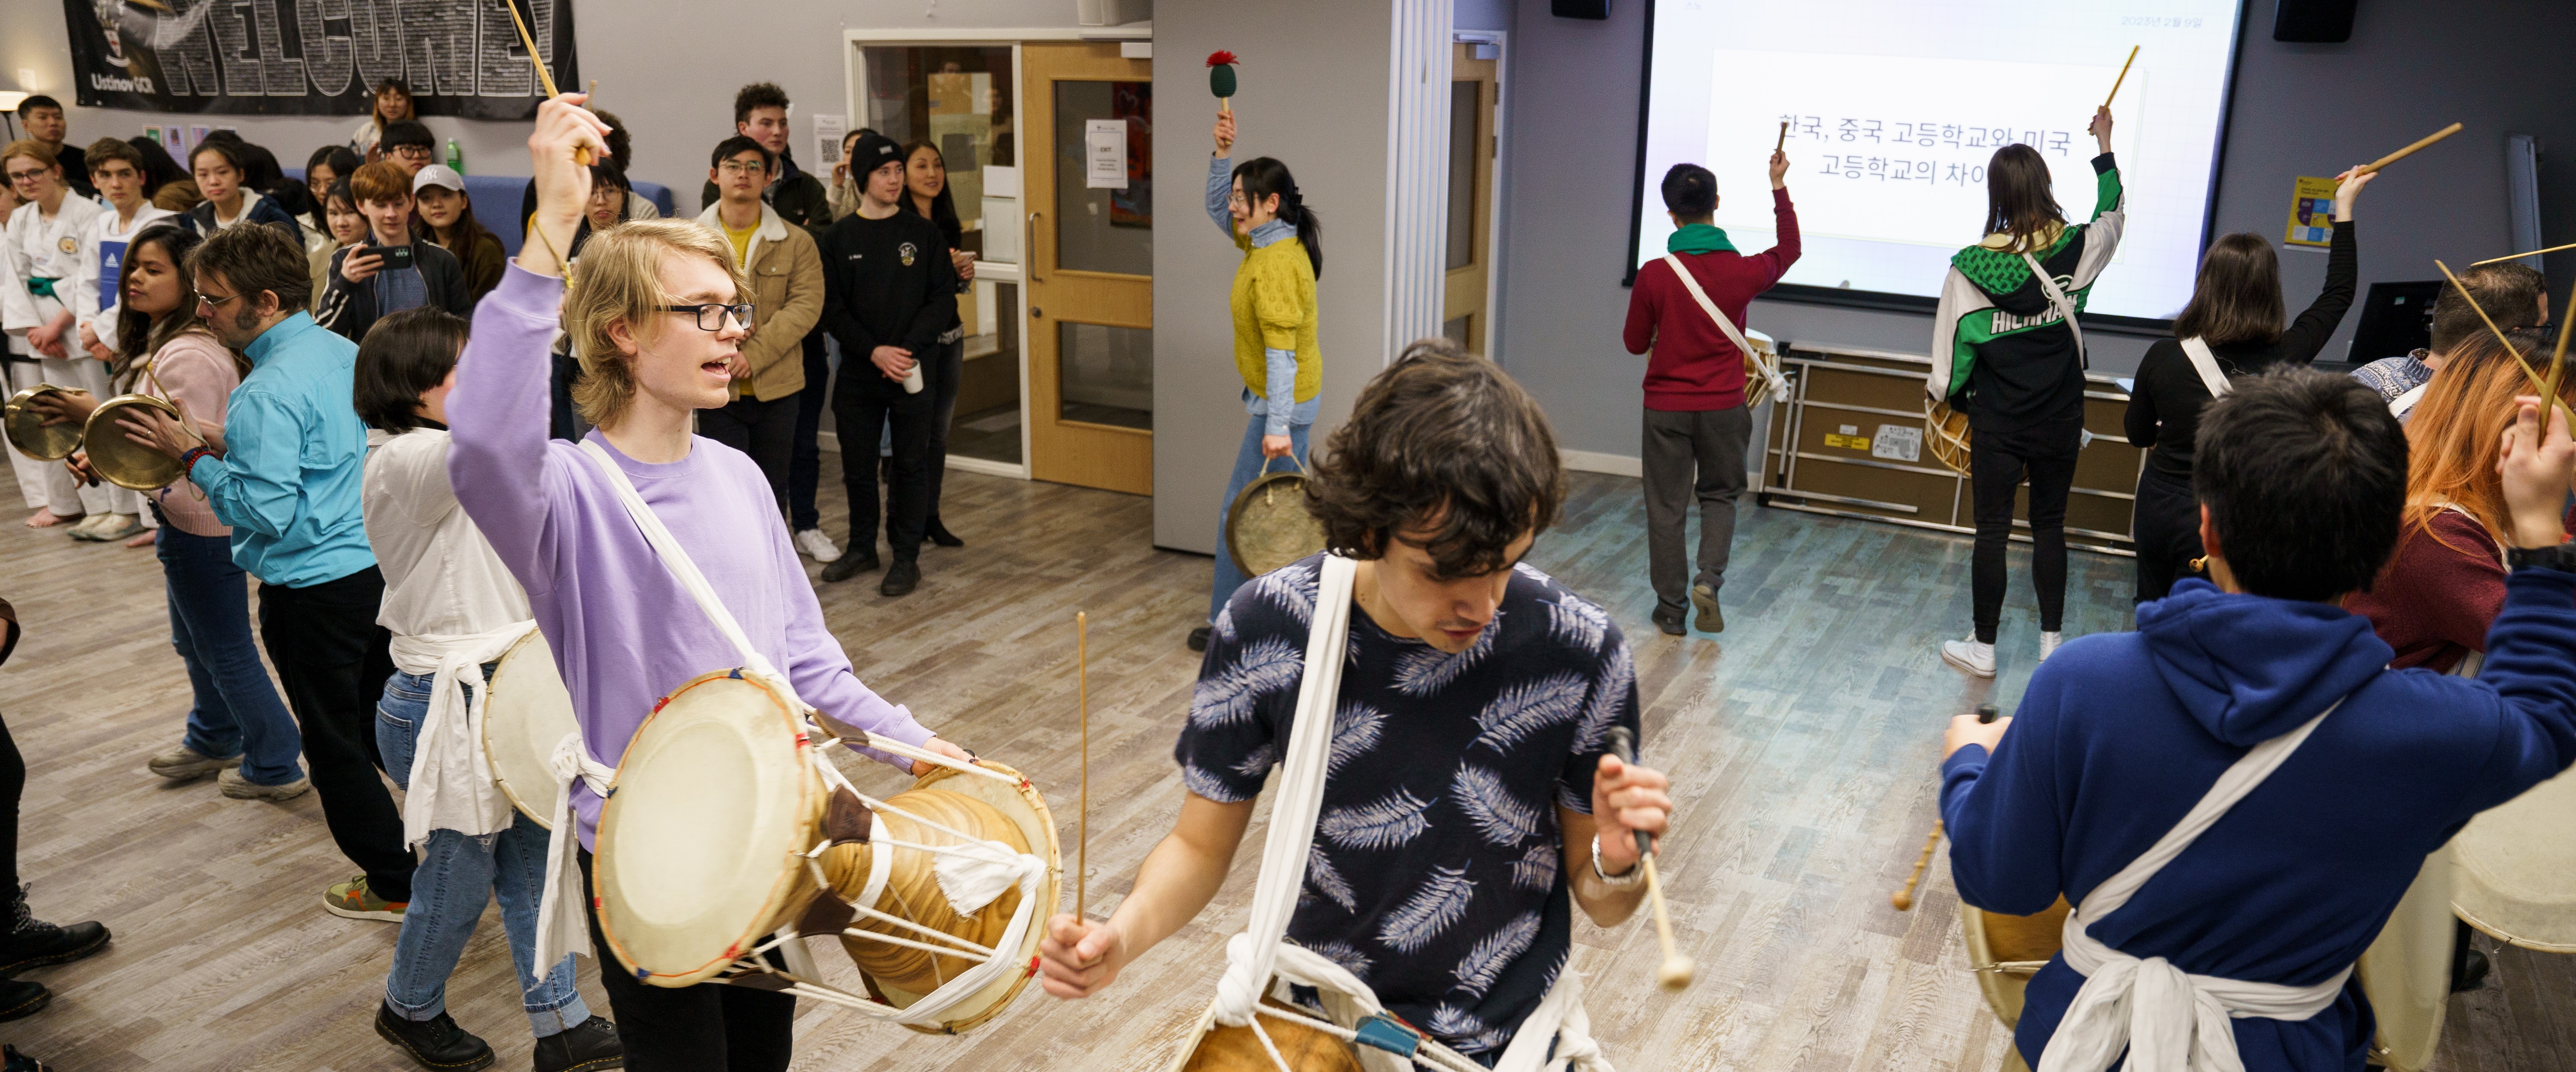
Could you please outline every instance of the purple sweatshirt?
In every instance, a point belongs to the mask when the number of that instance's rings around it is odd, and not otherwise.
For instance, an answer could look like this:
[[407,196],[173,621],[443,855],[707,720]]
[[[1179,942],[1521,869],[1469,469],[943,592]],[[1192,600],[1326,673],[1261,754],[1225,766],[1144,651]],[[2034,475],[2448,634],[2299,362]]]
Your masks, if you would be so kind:
[[[512,262],[498,287],[479,303],[448,408],[453,438],[448,468],[460,502],[528,594],[536,620],[553,650],[591,757],[614,767],[659,698],[696,675],[737,666],[738,654],[662,563],[595,466],[574,443],[549,439],[549,347],[559,320],[562,280],[529,273]],[[861,683],[825,622],[761,472],[745,454],[698,436],[683,461],[656,465],[630,460],[593,432],[732,611],[749,640],[790,680],[804,701],[835,720],[917,746],[934,736],[901,707],[890,704]],[[581,844],[592,847],[601,799],[577,780],[572,795]]]

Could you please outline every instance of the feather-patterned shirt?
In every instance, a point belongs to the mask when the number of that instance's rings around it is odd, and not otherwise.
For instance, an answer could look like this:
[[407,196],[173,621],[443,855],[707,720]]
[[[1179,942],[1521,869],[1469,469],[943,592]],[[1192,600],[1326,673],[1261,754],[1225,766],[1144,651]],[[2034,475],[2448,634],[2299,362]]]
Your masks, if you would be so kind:
[[[1639,726],[1633,662],[1623,636],[1604,611],[1533,568],[1518,566],[1495,618],[1471,647],[1454,655],[1386,633],[1363,613],[1354,613],[1317,833],[1289,938],[1351,969],[1389,1010],[1466,1055],[1499,1052],[1552,985],[1571,948],[1571,915],[1557,805],[1589,814],[1592,778],[1612,726]],[[1216,621],[1176,753],[1189,791],[1216,802],[1255,798],[1289,738],[1322,560],[1316,555],[1243,585]]]

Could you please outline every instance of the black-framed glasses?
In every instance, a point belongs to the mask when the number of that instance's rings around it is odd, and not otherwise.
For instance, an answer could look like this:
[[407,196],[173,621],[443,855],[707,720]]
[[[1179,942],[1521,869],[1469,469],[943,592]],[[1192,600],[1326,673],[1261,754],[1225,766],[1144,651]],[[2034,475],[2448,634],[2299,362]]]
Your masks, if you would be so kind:
[[702,331],[717,332],[724,329],[724,315],[729,314],[739,325],[750,326],[754,306],[748,303],[738,304],[706,303],[690,305],[665,305],[655,307],[661,311],[690,313],[694,315],[697,327]]

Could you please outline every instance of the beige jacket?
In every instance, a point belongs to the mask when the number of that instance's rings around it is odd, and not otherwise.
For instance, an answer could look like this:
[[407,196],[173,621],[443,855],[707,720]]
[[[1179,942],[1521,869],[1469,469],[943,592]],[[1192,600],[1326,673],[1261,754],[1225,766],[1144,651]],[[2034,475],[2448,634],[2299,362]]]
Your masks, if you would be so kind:
[[[731,386],[735,398],[749,396],[765,402],[793,395],[805,387],[801,341],[818,323],[825,301],[825,276],[816,243],[804,229],[790,225],[766,203],[761,204],[762,220],[749,246],[744,268],[753,290],[747,299],[755,305],[753,332],[741,345],[753,373]],[[711,204],[696,221],[723,236],[719,205]]]

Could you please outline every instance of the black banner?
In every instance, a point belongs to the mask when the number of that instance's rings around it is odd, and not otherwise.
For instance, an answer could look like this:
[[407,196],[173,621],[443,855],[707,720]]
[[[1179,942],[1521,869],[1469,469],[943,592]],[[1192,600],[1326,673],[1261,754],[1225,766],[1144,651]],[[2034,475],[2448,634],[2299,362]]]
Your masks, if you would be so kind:
[[[386,77],[403,77],[413,90],[417,114],[500,120],[531,118],[544,95],[504,0],[168,0],[149,6],[127,0],[64,0],[79,105],[186,114],[363,115],[371,111],[373,86]],[[571,0],[518,0],[519,11],[560,89],[571,92],[578,84]]]

